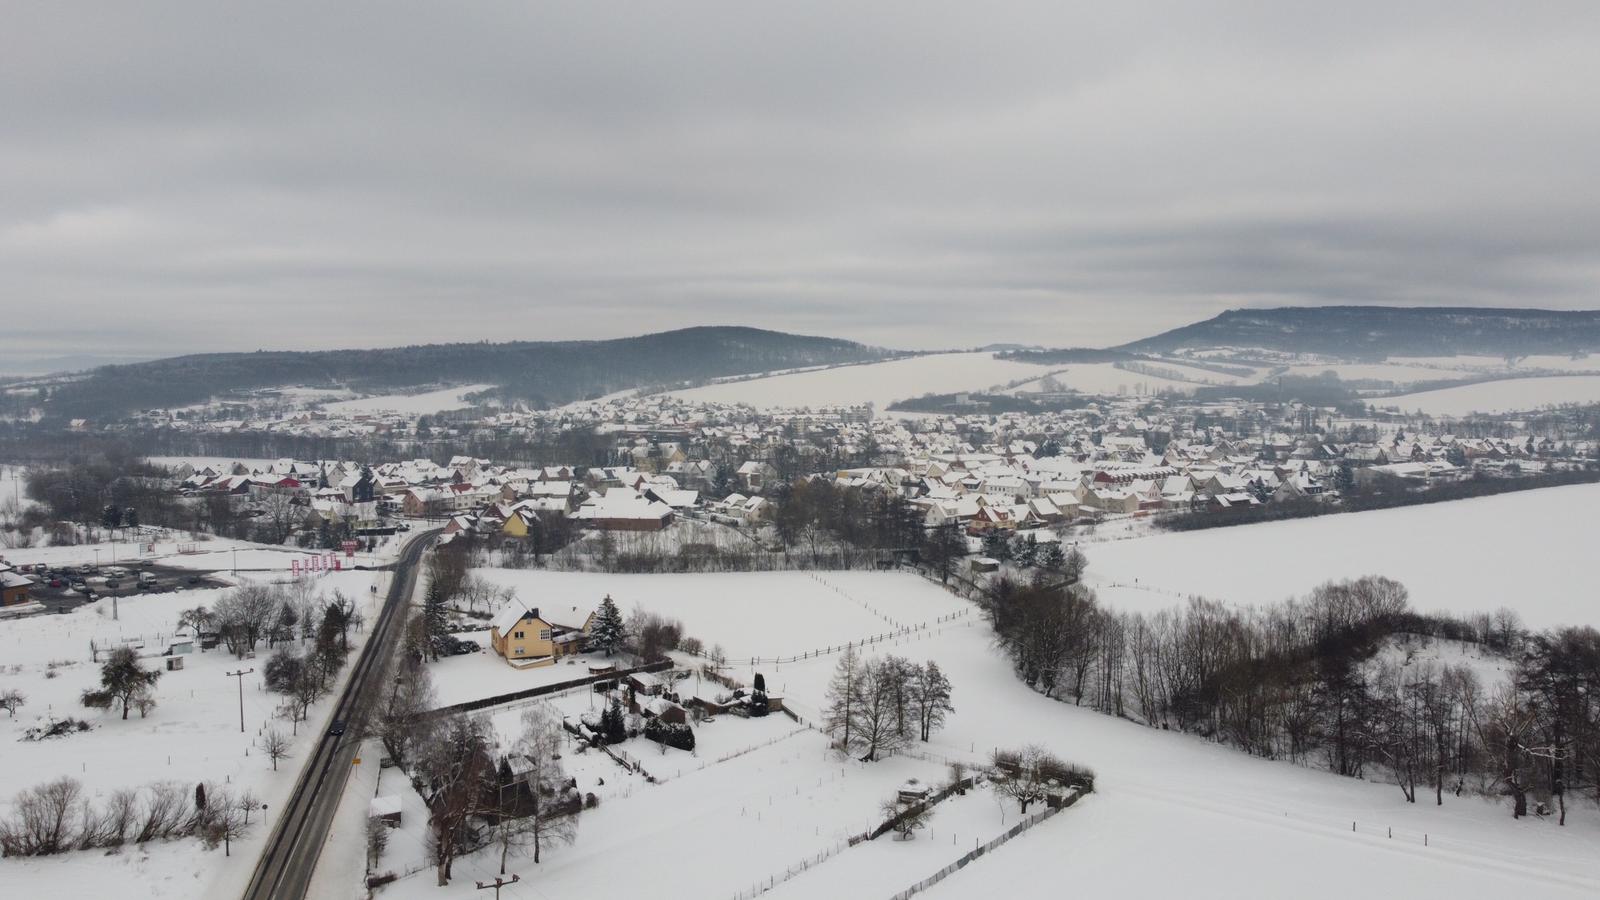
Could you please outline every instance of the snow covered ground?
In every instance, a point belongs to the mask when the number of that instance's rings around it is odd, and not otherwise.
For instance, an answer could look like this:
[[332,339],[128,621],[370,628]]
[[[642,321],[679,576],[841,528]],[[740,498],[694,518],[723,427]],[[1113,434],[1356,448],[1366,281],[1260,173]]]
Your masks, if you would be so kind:
[[[938,661],[953,683],[956,712],[931,744],[916,746],[943,759],[977,760],[993,747],[1037,742],[1098,771],[1098,794],[968,866],[929,894],[938,897],[1089,895],[1338,898],[1357,896],[1456,897],[1582,897],[1600,892],[1600,814],[1587,802],[1564,830],[1538,818],[1514,822],[1503,804],[1475,798],[1447,798],[1444,807],[1405,804],[1398,788],[1248,756],[1191,736],[1159,731],[1044,698],[1023,686],[991,644],[986,624],[972,615],[947,626],[867,648],[867,657],[888,653]],[[942,762],[901,757],[863,766],[826,755],[820,734],[804,732],[699,770],[669,770],[664,785],[631,784],[583,816],[576,845],[555,849],[540,865],[514,858],[509,870],[524,876],[503,897],[630,896],[670,889],[671,896],[731,898],[772,877],[779,897],[885,897],[932,873],[1001,829],[1001,809],[988,794],[938,809],[928,832],[907,843],[883,839],[825,856],[843,837],[873,821],[876,804],[906,776],[942,780]],[[684,620],[688,632],[759,657],[786,654],[830,630],[837,642],[858,626],[851,605],[830,599],[802,574],[654,576],[636,585],[604,575],[493,572],[516,581],[522,591],[605,593]],[[941,588],[910,574],[823,573],[832,587],[892,609],[935,610],[956,602]],[[808,717],[822,707],[835,656],[797,662],[732,667],[742,680],[761,670],[786,703]],[[1294,550],[1315,549],[1314,539],[1301,538],[1242,558],[1239,566],[1271,569],[1277,576],[1271,599],[1302,590],[1316,580],[1300,570]],[[459,894],[471,880],[495,873],[498,861],[485,854],[458,863],[454,886],[440,891],[426,871],[381,890],[380,896],[407,899]],[[1544,572],[1541,592],[1578,598],[1585,588],[1572,564],[1541,567],[1563,552],[1557,547],[1518,572]],[[1467,520],[1499,523],[1494,536],[1503,541],[1532,520],[1492,506]],[[1546,491],[1470,503],[1479,504],[1551,494],[1539,507],[1580,506],[1596,497]],[[1387,528],[1372,532],[1370,522],[1340,538],[1370,548],[1392,542]],[[1459,548],[1437,560],[1480,557],[1479,578],[1495,559]],[[1577,599],[1563,599],[1574,619],[1600,620]],[[712,725],[721,740],[751,722],[732,720]],[[1414,523],[1394,531],[1413,539],[1426,532]],[[1155,571],[1186,573],[1156,557]],[[1098,547],[1091,559],[1092,573],[1110,548]],[[647,768],[659,758],[653,749],[638,755]],[[1352,515],[1308,521],[1313,525],[1360,517]],[[824,857],[787,881],[784,874]]]
[[1302,594],[1323,581],[1377,574],[1399,580],[1410,590],[1412,607],[1424,611],[1479,612],[1505,606],[1517,610],[1531,627],[1600,623],[1600,609],[1586,580],[1580,580],[1581,561],[1591,556],[1600,519],[1600,485],[1578,485],[1525,491],[1452,502],[1181,533],[1166,533],[1084,547],[1089,560],[1088,579],[1103,600],[1119,608],[1152,610],[1170,607],[1192,593],[1238,604],[1268,604]]
[[933,394],[986,390],[1023,379],[1039,377],[1047,371],[1033,365],[996,359],[991,353],[975,352],[931,355],[885,362],[846,366],[718,384],[672,392],[672,396],[699,401],[749,404],[758,408],[809,407],[873,403],[880,412],[897,400]]
[[609,594],[626,617],[636,606],[684,621],[687,634],[700,638],[708,648],[720,643],[730,661],[793,656],[926,623],[932,628],[940,617],[971,610],[970,604],[946,593],[923,591],[919,582],[888,573],[831,573],[827,572],[721,573],[687,576],[593,574],[542,570],[478,569],[474,574],[515,590],[518,596],[547,610],[559,609],[564,597],[591,603]]
[[325,403],[322,407],[326,413],[338,415],[348,415],[389,412],[414,415],[428,414],[467,407],[469,403],[464,399],[465,395],[493,388],[493,384],[473,384],[416,394],[402,394],[382,395]]
[[1420,412],[1435,416],[1463,416],[1475,412],[1488,413],[1530,410],[1546,406],[1570,403],[1600,403],[1600,375],[1570,375],[1505,379],[1447,388],[1375,400],[1373,406],[1395,408],[1403,412]]
[[[0,810],[7,812],[16,792],[64,775],[79,780],[98,804],[112,791],[164,781],[180,782],[188,793],[201,780],[254,794],[267,805],[264,821],[254,819],[250,835],[234,843],[231,860],[191,839],[126,846],[115,852],[85,851],[44,858],[0,860],[0,892],[8,896],[126,896],[192,898],[237,895],[277,813],[295,778],[309,742],[321,736],[334,701],[324,698],[300,725],[289,756],[276,770],[255,744],[269,726],[290,733],[294,726],[273,716],[283,698],[265,691],[260,680],[264,658],[239,660],[220,649],[184,655],[184,669],[164,672],[154,691],[158,705],[145,719],[135,710],[125,722],[118,713],[83,709],[77,698],[82,689],[98,684],[98,666],[90,660],[90,642],[142,642],[141,654],[161,654],[169,644],[181,610],[217,601],[224,589],[124,597],[118,602],[119,619],[113,620],[110,600],[101,600],[63,615],[39,616],[0,623],[0,691],[18,689],[27,695],[27,703],[14,719],[0,717],[0,745],[5,747],[0,773]],[[323,576],[314,582],[319,591],[341,590],[356,600],[369,620],[386,585],[385,573],[345,572]],[[91,722],[92,731],[38,741],[21,740],[24,729],[66,715]],[[253,668],[242,680],[244,731],[240,733],[240,683],[225,672]],[[359,648],[367,632],[351,632],[352,645]],[[161,667],[160,658],[145,660],[146,667]]]
[[[0,558],[18,566],[40,563],[59,565],[101,564],[108,565],[151,559],[165,565],[204,571],[230,572],[235,566],[241,571],[291,571],[296,560],[303,564],[315,557],[326,557],[329,552],[263,544],[208,536],[208,540],[196,541],[186,533],[161,530],[147,533],[145,540],[102,541],[90,544],[33,547],[21,549],[0,550]],[[359,565],[379,565],[394,559],[407,534],[383,537],[373,553],[363,551],[348,559],[341,553],[335,553],[344,569]]]
[[1120,396],[1148,395],[1164,392],[1192,393],[1195,389],[1206,385],[1195,383],[1204,377],[1219,385],[1237,383],[1240,379],[1190,368],[1180,369],[1178,365],[1163,362],[1148,364],[1157,368],[1178,371],[1196,380],[1188,381],[1166,378],[1120,369],[1109,363],[1080,364],[1061,367],[1034,367],[1040,377],[1018,386],[1016,393],[1031,393],[1049,390],[1066,389],[1090,394]]

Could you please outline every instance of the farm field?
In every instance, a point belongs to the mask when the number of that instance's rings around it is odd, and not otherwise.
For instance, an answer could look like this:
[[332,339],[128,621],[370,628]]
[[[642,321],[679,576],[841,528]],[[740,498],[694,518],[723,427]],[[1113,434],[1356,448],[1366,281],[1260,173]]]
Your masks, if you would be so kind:
[[474,384],[415,394],[401,394],[381,395],[324,403],[321,408],[326,412],[334,415],[374,414],[387,412],[413,415],[433,413],[463,408],[469,405],[464,399],[465,395],[485,390],[495,386],[488,384]]
[[1575,485],[1418,506],[1181,533],[1164,533],[1083,547],[1090,565],[1085,579],[1114,607],[1147,610],[1167,608],[1193,593],[1241,605],[1273,603],[1305,593],[1323,581],[1377,574],[1398,580],[1409,588],[1412,607],[1422,611],[1474,612],[1512,606],[1531,627],[1600,623],[1600,605],[1580,575],[1580,561],[1590,555],[1600,517],[1600,485]]
[[851,405],[872,402],[880,412],[895,401],[930,394],[985,390],[1015,381],[1040,376],[1046,371],[1035,365],[995,359],[991,353],[976,352],[927,355],[906,359],[771,376],[704,386],[672,392],[672,396],[694,401],[748,404],[758,408]]
[[[1420,896],[1592,896],[1600,887],[1600,815],[1586,802],[1562,830],[1536,818],[1515,823],[1504,805],[1475,798],[1448,798],[1443,807],[1407,804],[1393,785],[1343,778],[1281,762],[1263,761],[1182,733],[1158,731],[1042,697],[1023,686],[991,644],[986,624],[974,615],[921,634],[868,646],[863,655],[896,654],[937,661],[953,682],[956,713],[931,743],[913,747],[945,759],[977,760],[994,747],[1037,742],[1098,771],[1097,794],[972,864],[931,895],[1058,897],[1066,884],[1088,892],[1151,895],[1237,896],[1242,872],[1256,895],[1338,899],[1404,885]],[[826,755],[820,734],[803,732],[722,763],[679,775],[672,756],[664,759],[668,780],[613,797],[582,819],[576,845],[556,849],[537,868],[525,859],[512,861],[526,881],[503,892],[506,897],[627,896],[641,889],[640,872],[666,866],[687,895],[733,897],[769,875],[780,897],[886,896],[956,859],[958,846],[995,833],[1000,813],[993,800],[940,806],[927,832],[910,842],[878,841],[843,850],[782,883],[784,872],[826,850],[830,837],[857,830],[880,796],[908,776],[939,778],[943,766],[903,757],[863,766]],[[823,583],[768,572],[732,591],[727,575],[657,575],[627,601],[684,620],[688,633],[763,657],[789,653],[797,636],[785,632],[795,609],[824,622],[839,620],[836,641],[855,627],[853,605],[827,584],[858,597],[892,597],[895,608],[941,609],[953,601],[943,589],[911,574],[823,573]],[[732,674],[746,682],[759,670],[786,704],[810,719],[823,707],[835,655],[795,662],[732,665]],[[406,899],[436,896],[430,871],[386,887],[379,895]],[[560,578],[561,590],[618,592],[614,578],[579,573]],[[457,884],[494,874],[498,861],[486,853],[457,863]],[[639,863],[596,883],[596,867],[619,853]],[[772,803],[774,823],[749,821],[751,801]],[[527,578],[527,572],[478,571],[497,580]],[[835,794],[829,774],[851,781],[847,794]],[[556,582],[542,579],[517,583],[551,592]],[[648,768],[658,759],[654,750],[633,750]],[[1162,865],[1151,865],[1152,846],[1161,846]],[[719,721],[716,730],[751,724]]]
[[1403,412],[1420,412],[1434,416],[1460,417],[1474,412],[1487,413],[1533,410],[1546,406],[1570,403],[1600,403],[1600,375],[1567,375],[1504,379],[1373,400],[1374,406],[1395,408]]

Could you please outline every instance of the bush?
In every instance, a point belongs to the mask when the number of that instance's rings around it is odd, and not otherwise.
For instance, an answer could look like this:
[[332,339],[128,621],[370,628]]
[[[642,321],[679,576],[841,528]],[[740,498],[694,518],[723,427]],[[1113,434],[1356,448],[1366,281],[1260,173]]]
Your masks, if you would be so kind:
[[45,725],[31,727],[25,730],[22,740],[29,741],[36,741],[65,736],[90,730],[92,726],[86,721],[69,717],[62,719],[48,721]]
[[651,718],[645,723],[644,736],[649,739],[685,751],[693,751],[695,747],[695,739],[693,731],[688,725],[680,723],[667,723],[658,718]]

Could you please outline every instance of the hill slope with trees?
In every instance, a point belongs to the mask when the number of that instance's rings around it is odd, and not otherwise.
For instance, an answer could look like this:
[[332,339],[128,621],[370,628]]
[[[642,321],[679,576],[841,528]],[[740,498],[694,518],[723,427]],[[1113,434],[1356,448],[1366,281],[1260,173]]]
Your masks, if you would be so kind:
[[632,387],[684,382],[788,368],[867,361],[892,355],[889,351],[849,341],[740,327],[696,327],[621,339],[588,341],[431,344],[379,349],[299,352],[283,351],[200,354],[95,369],[85,378],[55,387],[45,410],[51,419],[108,417],[142,408],[181,406],[238,391],[284,385],[336,386],[379,394],[442,382],[495,384],[498,398],[549,406]]
[[1258,348],[1293,353],[1312,353],[1347,359],[1381,359],[1391,356],[1509,355],[1562,354],[1600,351],[1600,311],[1563,311],[1528,309],[1383,307],[1379,306],[1329,306],[1321,307],[1230,310],[1212,318],[1127,344],[1118,349],[1132,352],[1171,353],[1179,350],[1218,347]]

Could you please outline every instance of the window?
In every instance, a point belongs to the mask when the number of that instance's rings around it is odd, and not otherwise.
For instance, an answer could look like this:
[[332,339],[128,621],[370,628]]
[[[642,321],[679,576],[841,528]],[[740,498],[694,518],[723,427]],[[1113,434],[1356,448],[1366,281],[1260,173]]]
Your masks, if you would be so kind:
[[519,646],[515,648],[515,655],[523,655],[526,651],[524,647]]
[[551,629],[542,629],[540,632],[540,639],[547,641],[551,639]]
[[525,636],[525,632],[521,631],[517,631],[513,633],[513,639],[523,639]]

